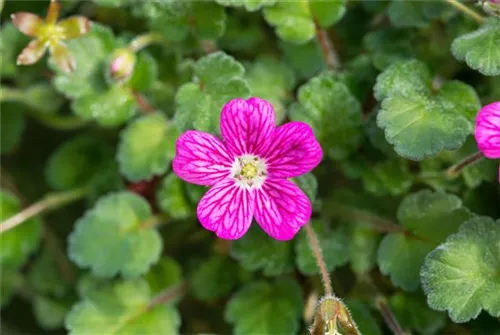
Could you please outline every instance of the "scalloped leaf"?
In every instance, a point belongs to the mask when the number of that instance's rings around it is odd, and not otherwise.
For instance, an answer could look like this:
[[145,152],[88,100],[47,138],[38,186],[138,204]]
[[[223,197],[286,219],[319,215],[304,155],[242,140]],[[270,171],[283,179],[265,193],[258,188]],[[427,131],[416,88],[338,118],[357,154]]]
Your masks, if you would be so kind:
[[181,321],[178,311],[169,304],[150,305],[154,298],[147,282],[143,279],[133,280],[110,283],[101,288],[90,291],[80,302],[73,306],[71,312],[67,315],[65,324],[71,335],[99,334],[106,335],[121,335],[130,334],[153,335],[162,334],[171,335],[178,334]]
[[45,168],[45,177],[50,187],[56,190],[68,190],[80,187],[88,186],[96,181],[100,176],[112,163],[112,152],[109,147],[98,138],[86,135],[82,135],[73,138],[59,146],[53,154],[51,155]]
[[316,34],[316,28],[315,21],[323,28],[327,28],[340,20],[346,11],[345,6],[345,0],[335,1],[322,1],[300,0],[298,1],[291,1],[277,2],[274,6],[263,8],[264,17],[269,24],[275,27],[276,33],[281,39],[294,43],[301,44],[305,43],[312,39]]
[[185,219],[193,216],[194,209],[190,201],[186,196],[184,189],[185,183],[173,173],[171,173],[166,177],[165,177],[157,189],[156,195],[156,199],[159,209],[174,219]]
[[35,296],[33,303],[33,313],[38,323],[43,329],[48,330],[56,330],[62,328],[64,324],[65,317],[71,308],[72,302],[63,300],[56,299],[44,296]]
[[[60,298],[64,296],[67,293],[71,286],[69,282],[70,278],[65,277],[61,270],[61,266],[58,264],[53,251],[49,251],[47,248],[42,250],[40,254],[28,272],[27,279],[30,286],[36,290],[36,292],[42,295],[48,295]],[[70,266],[70,270],[74,270]]]
[[232,243],[231,254],[235,259],[239,261],[241,266],[248,271],[253,271],[262,270],[264,275],[269,276],[275,276],[293,271],[292,246],[291,242],[278,241],[273,239],[268,236],[259,228],[254,223],[249,230],[241,239],[237,240]]
[[177,261],[170,257],[164,255],[156,265],[151,268],[145,276],[152,293],[156,294],[161,292],[168,288],[181,284],[183,277],[182,269],[180,265]]
[[245,71],[243,66],[232,57],[222,52],[215,52],[198,60],[195,66],[193,82],[182,85],[179,89],[175,97],[176,105],[176,110],[174,121],[182,131],[191,128],[203,131],[210,132],[219,132],[219,123],[221,110],[224,104],[228,101],[235,98],[248,98],[250,94],[250,90],[244,76]]
[[366,34],[363,39],[363,43],[370,55],[371,60],[375,68],[382,71],[394,63],[408,58],[413,55],[411,41],[411,34],[405,30],[381,29],[377,30],[373,31]]
[[292,104],[290,112],[290,118],[295,121],[300,121],[308,123],[313,129],[316,136],[328,155],[335,159],[343,159],[356,150],[362,139],[361,106],[343,82],[337,81],[331,73],[327,72],[313,78],[307,83],[300,87],[298,91],[298,103]]
[[428,255],[422,268],[421,275],[423,287],[427,297],[427,302],[431,308],[441,311],[447,311],[451,319],[455,322],[465,322],[476,318],[483,309],[494,317],[500,316],[500,261],[500,220],[495,221],[487,217],[474,217],[462,225],[457,233],[450,237],[442,244]]
[[209,301],[226,295],[233,289],[236,284],[238,275],[238,268],[234,261],[233,261],[227,257],[219,255],[212,255],[212,256],[197,266],[190,276],[190,288],[193,295],[196,298],[203,301]]
[[148,227],[147,220],[151,218],[151,209],[148,203],[142,198],[130,192],[118,192],[102,197],[91,210],[87,211],[84,216],[75,222],[75,228],[69,237],[69,256],[80,268],[90,268],[93,274],[98,277],[112,277],[119,273],[125,278],[136,277],[146,272],[154,264],[158,262],[162,249],[162,239],[156,229]]
[[495,18],[491,18],[488,22],[475,31],[461,36],[455,39],[452,44],[451,49],[452,53],[458,60],[465,61],[469,67],[487,76],[493,76],[500,75],[500,19]]
[[121,125],[131,118],[137,111],[136,103],[132,92],[129,88],[114,84],[104,91],[90,93],[73,101],[71,105],[75,114],[86,120],[95,120],[100,126],[107,127],[116,127]]
[[299,321],[303,303],[301,288],[296,282],[288,278],[278,279],[272,284],[262,281],[256,281],[249,284],[244,287],[235,295],[231,299],[226,306],[225,315],[225,320],[234,325],[233,333],[236,335],[251,334],[297,334],[299,330]]
[[406,197],[399,206],[397,214],[398,219],[405,232],[397,232],[386,235],[381,242],[377,254],[377,261],[382,273],[390,276],[393,284],[408,291],[416,290],[420,286],[419,274],[426,255],[440,244],[450,235],[457,231],[461,223],[472,217],[470,211],[463,206],[461,199],[454,195],[423,190]]
[[364,274],[372,270],[376,262],[376,254],[380,239],[380,234],[373,231],[373,228],[359,222],[354,222],[356,223],[351,225],[350,233],[347,250],[348,250],[350,267],[355,274]]
[[[16,269],[25,263],[33,252],[38,248],[41,237],[41,223],[36,216],[6,232],[0,235],[0,265],[5,268]],[[9,192],[0,189],[0,224],[22,210],[21,204],[17,198]]]
[[436,333],[446,325],[446,315],[435,311],[429,308],[422,293],[404,294],[400,292],[390,297],[390,306],[401,325],[404,329],[415,330],[422,334],[427,334],[431,335]]
[[147,1],[134,4],[135,8],[134,13],[146,19],[151,30],[161,33],[167,41],[180,42],[192,35],[200,39],[216,39],[222,36],[225,30],[226,15],[223,7],[214,2],[208,1]]
[[139,118],[133,121],[121,134],[117,154],[117,158],[120,168],[121,173],[128,179],[133,181],[148,180],[156,175],[160,175],[166,172],[172,159],[175,155],[175,142],[180,135],[179,131],[174,124],[167,119],[162,113],[154,113]]
[[435,156],[444,149],[453,150],[460,148],[464,143],[468,135],[472,133],[475,114],[480,107],[480,101],[473,88],[463,83],[456,81],[446,82],[437,93],[432,90],[430,73],[424,64],[415,60],[396,63],[379,75],[375,89],[375,95],[382,104],[377,116],[377,124],[384,130],[387,141],[393,145],[396,152],[403,157],[418,161],[430,156]]
[[[345,230],[341,229],[329,230],[323,222],[314,220],[308,224],[312,224],[314,231],[318,237],[320,246],[323,251],[323,254],[327,269],[331,272],[336,268],[346,264],[349,258],[349,253],[345,252],[348,247],[348,238]],[[302,229],[295,243],[295,259],[298,270],[305,275],[312,275],[319,274],[319,271],[316,260],[310,247],[306,232]]]
[[389,195],[396,196],[408,192],[412,185],[414,178],[409,169],[408,162],[401,159],[391,159],[376,164],[366,169],[362,172],[362,177],[365,189],[369,192],[377,196]]

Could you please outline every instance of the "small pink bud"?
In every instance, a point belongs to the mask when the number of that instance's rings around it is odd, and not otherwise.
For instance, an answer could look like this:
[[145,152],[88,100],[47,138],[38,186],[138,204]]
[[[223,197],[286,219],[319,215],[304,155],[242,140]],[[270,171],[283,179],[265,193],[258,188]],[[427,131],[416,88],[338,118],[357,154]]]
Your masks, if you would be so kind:
[[112,78],[118,81],[122,82],[128,80],[133,72],[136,60],[136,57],[134,53],[128,49],[118,49],[115,53],[112,59],[110,67],[110,73]]

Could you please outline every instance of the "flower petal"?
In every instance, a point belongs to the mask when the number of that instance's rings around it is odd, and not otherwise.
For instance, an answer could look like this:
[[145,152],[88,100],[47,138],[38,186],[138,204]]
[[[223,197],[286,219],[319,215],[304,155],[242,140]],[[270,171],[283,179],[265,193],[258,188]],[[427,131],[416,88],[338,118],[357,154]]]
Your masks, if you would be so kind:
[[261,188],[256,190],[255,201],[255,218],[257,222],[267,234],[277,240],[287,240],[292,239],[302,226],[309,222],[312,210],[310,201],[300,188],[291,182],[285,179],[267,179]]
[[38,16],[34,14],[26,12],[19,12],[11,15],[12,22],[16,27],[18,29],[24,34],[32,37],[37,36],[39,29],[45,22]]
[[49,5],[46,18],[46,22],[49,24],[55,24],[59,15],[60,11],[60,3],[56,0],[51,0],[50,4]]
[[76,63],[73,57],[66,46],[62,43],[58,43],[51,45],[51,53],[53,57],[55,62],[59,68],[68,74],[70,74],[74,72],[76,68]]
[[500,158],[500,102],[495,102],[483,107],[479,112],[476,119],[475,137],[479,148],[487,158]]
[[238,186],[233,179],[228,178],[218,183],[207,192],[200,201],[197,208],[197,215],[203,227],[210,231],[214,231],[218,237],[225,239],[237,239],[243,236],[249,228],[251,223],[254,210],[254,194],[253,190],[247,190]]
[[198,131],[187,131],[177,139],[176,146],[176,155],[173,161],[173,170],[181,179],[194,184],[209,186],[213,185],[229,176],[231,167],[234,159],[228,152],[223,142],[213,135]]
[[41,59],[47,49],[47,45],[39,40],[35,39],[30,42],[22,51],[17,58],[17,65],[30,65],[35,63]]
[[64,35],[64,39],[68,40],[71,39],[77,38],[89,32],[90,28],[90,20],[83,16],[74,16],[63,20],[56,25],[63,30]]
[[298,176],[307,173],[317,166],[322,161],[322,150],[320,145],[316,139],[310,126],[302,122],[290,122],[277,128],[274,134],[271,145],[268,149],[264,157],[268,166],[268,172],[270,176],[280,178],[289,178]]
[[275,114],[272,105],[263,99],[255,98],[251,98],[247,100],[241,99],[233,99],[224,106],[221,115],[220,127],[222,136],[226,143],[228,148],[236,155],[249,154],[258,154],[266,148],[275,127]]

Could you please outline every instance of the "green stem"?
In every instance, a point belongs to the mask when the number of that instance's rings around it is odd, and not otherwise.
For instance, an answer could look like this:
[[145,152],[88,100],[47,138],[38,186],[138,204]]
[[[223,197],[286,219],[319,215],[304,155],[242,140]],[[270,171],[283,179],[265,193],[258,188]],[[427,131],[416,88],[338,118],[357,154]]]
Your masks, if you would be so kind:
[[385,322],[392,331],[394,335],[410,335],[403,330],[395,316],[390,308],[387,303],[386,297],[378,296],[375,301],[375,303],[381,314]]
[[151,217],[140,224],[140,229],[144,230],[161,225],[165,224],[168,222],[168,218],[166,215],[162,214],[158,214]]
[[317,39],[320,45],[324,60],[330,70],[341,68],[340,60],[331,42],[325,29],[321,28],[318,22],[315,21],[316,33]]
[[308,239],[310,247],[313,253],[317,263],[319,269],[321,274],[323,286],[324,287],[325,295],[330,296],[335,296],[333,292],[331,280],[329,274],[329,272],[327,268],[326,263],[323,257],[322,250],[319,244],[319,240],[310,223],[305,225],[305,229]]
[[11,88],[6,86],[1,86],[0,95],[0,102],[15,101],[24,101],[25,97],[25,94],[23,90]]
[[457,0],[445,0],[446,2],[457,9],[473,19],[480,24],[482,24],[486,22],[486,18],[483,17]]
[[48,114],[46,115],[34,112],[30,112],[29,115],[44,125],[51,128],[64,131],[70,131],[82,128],[88,125],[90,121],[84,120],[77,116],[62,116],[55,114]]
[[56,209],[65,205],[76,201],[84,197],[87,193],[87,189],[83,188],[76,189],[64,192],[48,194],[39,201],[26,208],[13,216],[4,221],[0,225],[0,234],[2,234],[31,218],[39,214]]
[[161,35],[157,33],[149,33],[137,37],[133,40],[131,42],[129,45],[129,49],[134,52],[137,52],[150,45],[154,43],[162,42],[164,40],[162,36],[163,35]]
[[483,159],[484,157],[482,153],[481,152],[477,152],[467,157],[458,163],[452,166],[446,170],[446,176],[449,178],[453,178],[460,174],[463,169]]

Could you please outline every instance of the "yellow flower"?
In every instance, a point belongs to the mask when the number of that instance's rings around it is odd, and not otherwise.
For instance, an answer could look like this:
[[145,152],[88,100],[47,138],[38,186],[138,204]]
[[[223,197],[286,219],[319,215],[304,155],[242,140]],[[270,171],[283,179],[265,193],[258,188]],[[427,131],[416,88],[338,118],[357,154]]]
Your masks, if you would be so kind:
[[72,73],[76,67],[75,61],[63,41],[80,37],[88,32],[90,28],[90,20],[82,16],[73,16],[59,22],[57,21],[60,10],[60,4],[55,0],[51,0],[45,20],[34,14],[26,12],[19,12],[12,14],[11,18],[14,25],[24,34],[31,37],[35,37],[20,54],[17,59],[17,65],[30,65],[38,62],[48,49],[55,62],[59,68],[67,73]]

